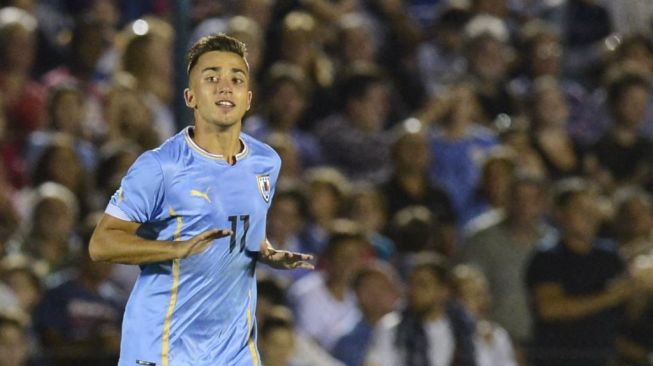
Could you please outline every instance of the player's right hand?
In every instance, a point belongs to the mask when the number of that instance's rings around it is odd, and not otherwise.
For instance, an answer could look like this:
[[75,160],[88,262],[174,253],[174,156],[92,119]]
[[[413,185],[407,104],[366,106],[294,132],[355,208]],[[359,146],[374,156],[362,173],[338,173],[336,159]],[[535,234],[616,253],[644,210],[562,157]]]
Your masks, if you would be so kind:
[[227,229],[211,229],[213,230],[208,230],[201,233],[188,240],[181,242],[177,247],[179,248],[180,252],[179,258],[185,258],[205,251],[212,242],[216,239],[232,235],[232,231]]

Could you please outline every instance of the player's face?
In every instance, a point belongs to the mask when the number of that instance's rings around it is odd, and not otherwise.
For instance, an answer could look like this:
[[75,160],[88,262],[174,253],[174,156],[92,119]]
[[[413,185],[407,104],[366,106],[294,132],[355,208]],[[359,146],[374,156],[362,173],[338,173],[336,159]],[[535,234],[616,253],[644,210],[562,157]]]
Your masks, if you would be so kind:
[[219,127],[228,127],[240,123],[245,113],[250,109],[252,94],[249,88],[249,72],[245,60],[237,54],[231,52],[211,51],[200,56],[190,75],[190,83],[189,88],[185,90],[185,97],[187,106],[195,110],[196,123],[205,123]]

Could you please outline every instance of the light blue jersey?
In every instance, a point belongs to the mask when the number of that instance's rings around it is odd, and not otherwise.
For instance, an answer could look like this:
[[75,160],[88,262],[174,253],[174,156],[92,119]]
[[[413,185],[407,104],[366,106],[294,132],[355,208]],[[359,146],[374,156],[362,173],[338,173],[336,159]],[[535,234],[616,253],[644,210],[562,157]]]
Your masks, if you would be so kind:
[[161,146],[140,156],[128,172],[106,209],[106,213],[120,219],[142,223],[138,235],[149,239],[170,240],[186,240],[208,229],[224,228],[233,230],[233,236],[218,239],[204,252],[184,259],[144,265],[126,307],[123,323],[120,366],[148,365],[167,366],[260,366],[256,345],[255,316],[256,294],[255,265],[261,242],[265,237],[266,216],[280,168],[280,158],[270,147],[243,133],[240,138],[244,148],[236,157],[237,163],[231,167],[222,157],[208,153],[195,144],[189,134],[193,133],[190,126],[167,141]]

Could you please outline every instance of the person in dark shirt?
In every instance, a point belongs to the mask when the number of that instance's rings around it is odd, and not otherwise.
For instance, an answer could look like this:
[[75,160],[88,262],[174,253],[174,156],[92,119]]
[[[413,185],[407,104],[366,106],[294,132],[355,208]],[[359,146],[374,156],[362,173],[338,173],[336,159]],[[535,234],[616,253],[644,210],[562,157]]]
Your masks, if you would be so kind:
[[626,266],[612,242],[598,240],[597,232],[600,221],[597,213],[596,198],[589,184],[580,178],[569,178],[559,182],[554,198],[561,235],[559,239],[539,248],[532,257],[526,271],[526,283],[529,290],[534,320],[534,342],[531,352],[532,364],[536,366],[605,366],[614,356],[614,343],[623,313],[623,304],[635,295],[639,277],[631,270],[632,279],[628,277]]
[[[51,365],[113,365],[117,364],[120,341],[120,327],[122,318],[123,306],[120,302],[119,290],[107,281],[112,268],[111,264],[96,264],[85,254],[82,258],[78,269],[68,280],[46,292],[34,315],[34,325],[43,346],[46,358],[51,361]],[[85,249],[82,253],[89,253]]]
[[650,169],[653,157],[653,142],[640,133],[640,128],[645,119],[651,94],[651,85],[642,75],[626,72],[612,81],[608,88],[608,105],[614,120],[614,125],[591,147],[591,152],[602,169],[608,172],[615,183],[638,183]]

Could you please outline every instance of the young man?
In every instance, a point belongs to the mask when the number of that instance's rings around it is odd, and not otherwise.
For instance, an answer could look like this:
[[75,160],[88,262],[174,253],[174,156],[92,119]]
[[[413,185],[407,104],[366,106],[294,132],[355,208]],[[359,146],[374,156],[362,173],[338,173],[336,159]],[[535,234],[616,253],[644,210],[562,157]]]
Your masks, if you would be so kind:
[[280,167],[280,158],[271,148],[241,132],[242,117],[250,107],[252,94],[249,88],[250,77],[244,43],[222,34],[201,38],[187,54],[189,86],[184,92],[186,105],[194,110],[195,126],[187,128],[156,149],[145,153],[131,167],[120,188],[112,198],[91,240],[90,251],[92,259],[140,265],[142,270],[126,308],[123,324],[120,365],[196,366],[209,365],[260,365],[256,344],[254,309],[256,305],[255,264],[260,261],[278,268],[310,268],[312,256],[273,249],[265,237],[266,216]]

